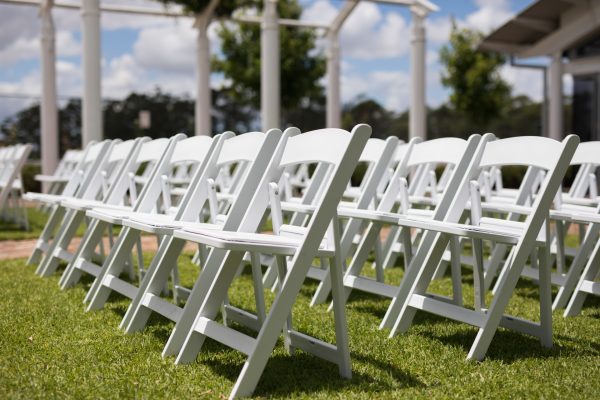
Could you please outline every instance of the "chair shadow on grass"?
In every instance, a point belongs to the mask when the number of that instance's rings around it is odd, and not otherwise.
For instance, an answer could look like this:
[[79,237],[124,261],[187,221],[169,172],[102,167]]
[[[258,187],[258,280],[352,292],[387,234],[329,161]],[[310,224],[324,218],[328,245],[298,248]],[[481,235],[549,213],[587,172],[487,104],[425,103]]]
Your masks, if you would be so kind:
[[[510,363],[531,358],[541,359],[580,356],[584,355],[579,348],[582,342],[572,337],[554,334],[554,341],[552,349],[544,347],[537,338],[522,333],[500,328],[495,334],[486,356],[486,360],[492,360]],[[472,345],[477,333],[477,328],[466,325],[429,314],[418,313],[414,320],[421,328],[419,334],[430,339],[446,345],[455,347],[465,350],[465,357]],[[442,322],[462,328],[453,332],[442,332],[438,329],[430,329],[426,326]],[[586,346],[593,348],[585,355],[596,356],[600,355],[600,343],[585,341]]]
[[[379,392],[405,387],[422,387],[426,385],[418,379],[393,365],[376,360],[368,356],[351,353],[351,359],[373,365],[384,374],[392,376],[396,385],[385,384],[379,379],[374,378],[372,374],[364,374],[353,370],[352,379],[345,379],[340,376],[336,365],[300,350],[297,350],[293,356],[278,353],[270,357],[256,389],[254,396],[287,396],[291,393],[312,393],[324,390],[358,390],[362,387],[371,392],[375,386]],[[243,356],[238,357],[207,357],[200,362],[210,368],[213,372],[230,380],[233,384],[237,379],[244,363]],[[222,345],[207,338],[202,352],[213,352],[230,351]],[[282,346],[283,341],[279,340],[276,350]]]

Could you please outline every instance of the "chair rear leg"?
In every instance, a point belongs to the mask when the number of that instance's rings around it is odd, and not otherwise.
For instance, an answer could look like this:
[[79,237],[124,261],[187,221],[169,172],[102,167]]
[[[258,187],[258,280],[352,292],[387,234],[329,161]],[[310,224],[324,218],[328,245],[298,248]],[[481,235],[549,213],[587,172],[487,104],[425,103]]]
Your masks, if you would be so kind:
[[592,254],[582,274],[571,298],[565,310],[564,317],[575,316],[579,314],[587,297],[587,293],[581,290],[581,287],[585,281],[592,281],[596,279],[600,271],[600,239],[595,246]]
[[176,267],[178,258],[183,250],[185,244],[184,240],[171,237],[167,237],[162,242],[155,256],[149,266],[137,292],[120,324],[120,328],[127,333],[132,333],[144,329],[150,316],[152,311],[141,303],[148,294],[159,296],[166,281],[168,280],[171,270]]
[[110,276],[119,277],[140,233],[139,231],[128,227],[124,227],[115,244],[111,249],[102,267],[101,273],[96,278],[93,283],[86,296],[84,301],[89,302],[86,311],[101,309],[103,307],[112,291],[109,287],[104,285],[104,280]]
[[44,254],[44,249],[42,248],[49,246],[51,238],[65,215],[66,211],[63,207],[57,206],[53,206],[53,208],[47,222],[42,231],[34,249],[31,254],[26,263],[28,265],[34,265],[40,263]]

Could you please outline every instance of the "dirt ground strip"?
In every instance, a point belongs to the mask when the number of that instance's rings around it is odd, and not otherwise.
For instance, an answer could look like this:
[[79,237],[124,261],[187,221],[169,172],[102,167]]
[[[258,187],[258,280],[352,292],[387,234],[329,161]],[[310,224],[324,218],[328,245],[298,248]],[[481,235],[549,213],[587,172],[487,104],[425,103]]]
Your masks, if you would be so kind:
[[[29,257],[37,241],[38,240],[14,240],[0,241],[0,260],[23,258]],[[157,247],[157,242],[155,236],[142,236],[142,245],[145,251],[156,251]],[[74,238],[71,242],[69,249],[70,252],[74,252],[81,242],[81,238]],[[193,243],[188,243],[185,249],[192,251],[195,249]],[[108,240],[105,238],[105,246],[108,246]]]

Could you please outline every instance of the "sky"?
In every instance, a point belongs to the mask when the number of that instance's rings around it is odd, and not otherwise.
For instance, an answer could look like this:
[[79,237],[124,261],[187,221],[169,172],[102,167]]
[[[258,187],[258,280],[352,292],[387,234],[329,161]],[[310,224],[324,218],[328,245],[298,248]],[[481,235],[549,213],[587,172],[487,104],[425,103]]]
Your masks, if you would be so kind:
[[[157,17],[104,13],[101,20],[102,54],[102,97],[119,100],[132,92],[151,92],[157,87],[166,92],[194,97],[195,33],[192,18]],[[353,12],[341,30],[342,70],[342,102],[351,102],[361,95],[375,99],[392,111],[405,111],[409,103],[410,11],[406,7],[363,1]],[[0,4],[0,120],[31,104],[40,93],[40,25],[37,9],[32,6]],[[433,0],[440,10],[427,17],[427,105],[435,107],[447,101],[449,93],[441,84],[440,79],[443,69],[438,60],[439,49],[447,42],[453,19],[461,26],[488,32],[501,25],[533,0]],[[78,97],[82,94],[81,33],[81,13],[72,10],[54,9],[53,14],[56,28],[57,84],[59,98]],[[512,85],[514,94],[525,94],[538,101],[542,96],[542,77],[539,71],[504,66],[501,71],[502,76]],[[301,19],[316,22],[330,22],[345,0],[299,0],[304,9]],[[212,52],[218,54],[220,45],[216,31],[218,27],[215,22],[208,28]],[[128,0],[130,4],[147,7],[163,7],[155,0]],[[216,88],[227,83],[220,74],[211,74],[211,86]],[[100,0],[104,4],[124,2],[115,0]],[[318,44],[321,52],[325,43],[321,40]]]

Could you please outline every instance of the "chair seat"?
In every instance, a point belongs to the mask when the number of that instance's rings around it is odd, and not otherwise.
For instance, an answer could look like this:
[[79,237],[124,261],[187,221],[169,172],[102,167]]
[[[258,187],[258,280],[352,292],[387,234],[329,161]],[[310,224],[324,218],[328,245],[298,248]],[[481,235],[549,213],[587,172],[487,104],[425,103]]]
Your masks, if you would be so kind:
[[85,211],[99,208],[104,209],[128,211],[132,209],[130,206],[121,205],[117,205],[107,204],[102,201],[98,200],[86,199],[79,199],[67,198],[67,199],[60,201],[60,205],[66,208],[73,209],[71,210]]
[[[175,230],[172,234],[176,237],[187,240],[226,250],[243,251],[283,255],[289,256],[294,255],[302,243],[301,239],[259,233],[237,232],[209,230],[191,227],[187,227],[180,230]],[[319,257],[331,257],[334,253],[333,249],[326,249],[322,244],[317,255]]]
[[175,220],[172,215],[144,213],[136,213],[136,215],[131,215],[129,218],[122,221],[123,226],[126,226],[146,232],[160,235],[171,234],[176,229],[181,229],[188,226],[206,229],[220,229],[222,225],[196,222],[181,221]]
[[87,216],[107,222],[111,224],[122,225],[123,221],[136,213],[130,210],[120,210],[105,208],[96,208],[85,211]]
[[33,176],[36,181],[48,183],[65,183],[69,182],[70,178],[63,176],[43,175],[38,174],[38,175]]
[[[518,222],[501,220],[497,222],[493,222],[488,218],[482,218],[480,226],[432,220],[421,220],[407,216],[401,216],[397,221],[399,225],[444,233],[459,236],[469,237],[475,239],[487,240],[509,244],[517,244],[522,235],[524,224]],[[545,241],[542,236],[536,239],[536,245],[545,245]]]
[[28,192],[23,194],[22,198],[26,200],[31,201],[39,202],[49,204],[58,204],[62,201],[68,199],[72,199],[72,197],[65,196],[54,194],[49,194],[32,192]]

